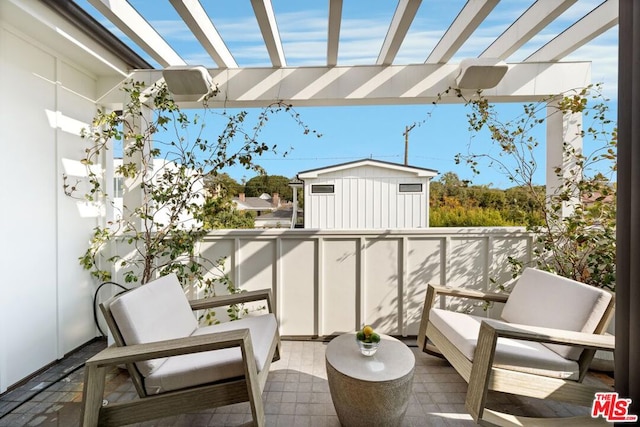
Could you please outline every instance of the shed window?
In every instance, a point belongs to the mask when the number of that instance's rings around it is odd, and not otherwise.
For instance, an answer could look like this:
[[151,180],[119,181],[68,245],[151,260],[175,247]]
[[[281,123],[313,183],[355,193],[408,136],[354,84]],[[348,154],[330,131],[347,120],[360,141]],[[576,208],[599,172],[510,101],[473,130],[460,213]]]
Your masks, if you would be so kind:
[[312,185],[311,187],[311,191],[312,193],[316,193],[333,194],[334,192],[334,185]]
[[399,192],[422,192],[422,184],[417,183],[419,184],[399,184]]

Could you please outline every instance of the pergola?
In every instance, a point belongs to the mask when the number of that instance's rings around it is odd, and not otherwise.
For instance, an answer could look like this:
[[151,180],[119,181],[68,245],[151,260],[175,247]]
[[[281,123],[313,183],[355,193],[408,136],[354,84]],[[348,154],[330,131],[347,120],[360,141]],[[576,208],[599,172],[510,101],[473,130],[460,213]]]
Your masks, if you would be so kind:
[[[215,26],[216,17],[197,0],[169,0],[172,6],[217,67],[208,70],[220,91],[208,104],[213,107],[255,107],[267,105],[277,100],[300,106],[327,106],[431,103],[449,87],[467,87],[471,90],[485,89],[484,94],[493,101],[527,101],[536,100],[590,84],[590,62],[561,62],[565,57],[618,23],[618,0],[607,0],[586,13],[555,37],[520,62],[509,64],[508,71],[502,80],[497,68],[496,84],[479,87],[461,85],[456,79],[461,73],[460,61],[451,61],[462,47],[498,4],[500,0],[473,0],[466,2],[432,50],[424,52],[424,63],[399,64],[396,57],[420,7],[429,8],[429,4],[420,0],[400,0],[388,28],[375,63],[347,67],[338,63],[343,0],[328,1],[326,61],[302,68],[288,66],[271,0],[252,0],[251,4],[271,63],[270,67],[240,67]],[[575,4],[576,0],[539,0],[532,3],[503,33],[498,35],[473,62],[485,66],[474,71],[485,76],[500,61],[506,61],[564,12]],[[141,49],[163,67],[189,67],[199,64],[187,64],[177,51],[165,41],[159,31],[126,0],[87,0]],[[132,77],[152,82],[161,79],[161,71],[132,55],[128,63],[136,71]],[[79,23],[88,20],[83,11],[70,1],[58,0],[49,3]],[[123,50],[122,42],[96,34],[97,40],[115,50]],[[185,96],[181,99],[183,108],[200,106],[187,102],[198,98]],[[111,92],[101,101],[118,103],[117,93]],[[453,92],[440,102],[460,102]],[[130,70],[120,70],[123,75],[129,75]]]
[[[477,87],[463,85],[465,71],[460,62],[452,62],[456,54],[497,5],[499,0],[470,0],[466,2],[432,50],[424,52],[424,63],[400,64],[395,59],[419,9],[430,5],[420,0],[399,0],[375,64],[349,66],[338,64],[343,0],[328,1],[326,61],[312,66],[288,67],[271,0],[250,0],[271,63],[270,67],[240,67],[216,27],[216,17],[207,12],[200,0],[168,0],[217,67],[206,70],[220,91],[209,103],[211,107],[258,107],[281,101],[298,106],[384,105],[430,103],[444,93],[443,103],[461,102],[454,93],[444,94],[449,86],[471,91],[479,88],[490,101],[499,102],[535,101],[592,83],[590,62],[562,62],[568,55],[619,23],[619,85],[618,266],[616,334],[616,387],[620,395],[634,399],[633,413],[637,413],[640,399],[640,364],[634,355],[640,352],[640,288],[636,285],[640,277],[640,194],[639,151],[634,148],[640,143],[640,4],[631,0],[607,0],[577,18],[574,23],[520,62],[509,63],[510,58],[578,0],[536,0],[482,51],[472,62],[479,74],[470,77],[471,81],[502,70],[507,73],[496,77],[496,84],[482,83]],[[92,61],[103,67],[106,63],[114,72],[100,79],[100,104],[116,109],[123,99],[116,89],[123,80],[131,78],[152,83],[163,78],[163,70],[154,68],[71,0],[48,0],[46,4],[69,20],[95,43],[127,66],[118,65],[88,45],[80,46],[90,58],[85,64],[90,68]],[[199,64],[188,64],[149,22],[126,0],[87,0],[104,16],[163,68],[188,69]],[[581,123],[577,117],[561,117],[547,127],[547,164],[561,164],[562,134]],[[195,108],[202,105],[196,101],[203,94],[179,93],[182,108]]]

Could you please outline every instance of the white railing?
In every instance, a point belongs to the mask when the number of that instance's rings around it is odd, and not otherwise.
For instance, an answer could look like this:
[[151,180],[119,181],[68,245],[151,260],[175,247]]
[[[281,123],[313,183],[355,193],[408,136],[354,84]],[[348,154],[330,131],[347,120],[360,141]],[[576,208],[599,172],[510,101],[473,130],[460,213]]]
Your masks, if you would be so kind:
[[[512,279],[507,257],[512,256],[526,261],[530,260],[533,237],[522,228],[437,228],[406,230],[314,230],[306,229],[284,230],[223,230],[212,232],[203,240],[201,254],[211,259],[226,257],[225,269],[238,288],[249,290],[271,288],[275,296],[276,312],[281,324],[281,334],[287,336],[325,336],[353,330],[366,323],[385,333],[397,335],[416,335],[427,283],[431,283],[485,290],[496,290],[495,282],[504,283]],[[495,308],[488,311],[489,316],[496,316]]]

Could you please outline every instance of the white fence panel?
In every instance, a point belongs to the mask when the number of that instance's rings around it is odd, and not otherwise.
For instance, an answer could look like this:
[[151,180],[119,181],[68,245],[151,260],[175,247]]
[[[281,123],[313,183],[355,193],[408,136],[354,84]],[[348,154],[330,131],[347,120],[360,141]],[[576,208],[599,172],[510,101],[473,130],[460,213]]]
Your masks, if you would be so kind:
[[[416,335],[427,283],[482,290],[497,290],[495,283],[508,283],[511,277],[508,256],[527,261],[531,256],[532,236],[521,228],[436,228],[408,230],[221,230],[210,233],[202,244],[202,254],[210,258],[227,257],[225,269],[237,287],[248,290],[270,288],[275,296],[282,336],[326,336],[354,330],[366,323],[385,333],[397,335]],[[500,307],[488,309],[474,308],[463,301],[447,300],[448,306],[455,309],[473,309],[478,315],[498,316]]]
[[361,274],[359,270],[361,261],[359,246],[359,239],[350,238],[342,239],[333,239],[324,237],[321,241],[319,265],[320,265],[320,321],[321,326],[320,335],[332,335],[353,330],[358,322],[359,303],[361,288]]
[[318,253],[318,242],[314,239],[291,239],[283,238],[281,244],[281,254],[279,262],[280,284],[277,290],[277,308],[280,315],[280,323],[281,329],[291,335],[316,335],[318,330],[318,302],[317,298],[318,292],[318,266],[316,254]]
[[[402,271],[400,267],[402,260],[402,240],[397,238],[366,239],[365,245],[363,288],[363,323],[372,325],[376,330],[383,330],[387,333],[397,335],[401,334],[402,330],[400,313],[404,304],[403,300]],[[358,328],[363,325],[353,325]]]

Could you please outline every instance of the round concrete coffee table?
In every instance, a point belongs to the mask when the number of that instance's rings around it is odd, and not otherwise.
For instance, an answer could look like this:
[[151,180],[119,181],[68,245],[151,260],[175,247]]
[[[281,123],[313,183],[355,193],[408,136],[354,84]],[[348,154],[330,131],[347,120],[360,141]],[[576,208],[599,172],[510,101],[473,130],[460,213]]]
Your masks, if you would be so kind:
[[404,418],[412,387],[415,362],[415,357],[407,346],[395,338],[383,335],[377,352],[372,356],[365,356],[360,353],[355,337],[355,332],[336,337],[326,347],[326,365],[329,387],[334,406],[341,424],[346,427],[367,426],[399,426]]

